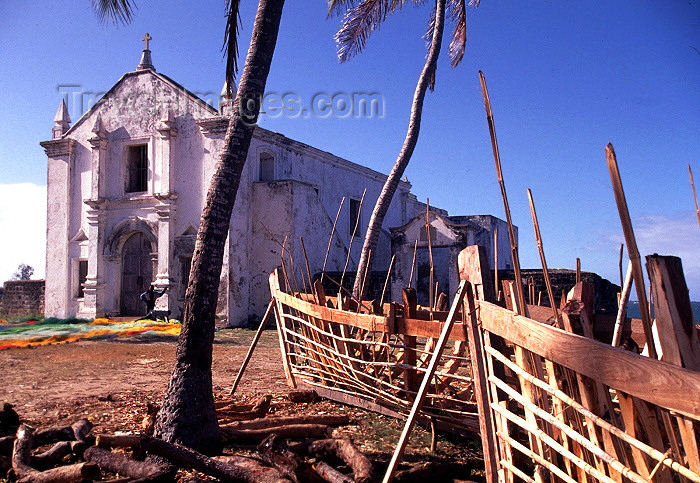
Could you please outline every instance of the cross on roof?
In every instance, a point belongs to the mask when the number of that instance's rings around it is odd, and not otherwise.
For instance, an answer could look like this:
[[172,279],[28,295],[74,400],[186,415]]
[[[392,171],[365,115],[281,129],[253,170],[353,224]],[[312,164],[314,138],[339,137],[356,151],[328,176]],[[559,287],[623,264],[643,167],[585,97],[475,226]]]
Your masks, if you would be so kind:
[[149,41],[153,39],[152,38],[147,32],[142,40],[144,41],[144,50],[149,50]]

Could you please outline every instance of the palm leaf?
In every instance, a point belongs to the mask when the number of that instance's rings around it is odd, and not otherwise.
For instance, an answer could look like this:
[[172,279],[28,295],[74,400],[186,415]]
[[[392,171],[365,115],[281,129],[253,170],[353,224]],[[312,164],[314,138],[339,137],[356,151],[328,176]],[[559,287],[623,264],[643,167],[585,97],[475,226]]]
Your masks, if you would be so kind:
[[[350,7],[345,16],[340,30],[335,35],[338,52],[339,62],[345,62],[355,55],[363,51],[367,41],[372,32],[378,28],[388,15],[393,13],[404,5],[405,0],[363,0],[355,6],[353,0],[329,0],[329,13],[337,13],[343,6]],[[421,3],[425,0],[414,0],[414,3]]]
[[448,49],[451,67],[456,67],[462,60],[465,52],[466,44],[466,9],[465,0],[449,0],[447,7],[448,15],[451,21],[455,23],[451,41]]
[[226,8],[227,12],[227,21],[225,31],[223,50],[226,61],[226,71],[225,78],[230,96],[235,82],[235,77],[238,70],[238,37],[240,22],[239,0],[227,0],[227,4]]
[[91,0],[92,7],[98,19],[101,23],[121,23],[125,25],[131,22],[136,5],[129,0]]

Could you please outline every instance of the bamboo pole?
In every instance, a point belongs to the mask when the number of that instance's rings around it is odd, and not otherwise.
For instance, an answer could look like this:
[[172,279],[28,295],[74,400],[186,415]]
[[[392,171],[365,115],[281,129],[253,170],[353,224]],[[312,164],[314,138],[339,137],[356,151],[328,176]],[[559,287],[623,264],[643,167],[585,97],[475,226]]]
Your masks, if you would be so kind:
[[613,146],[610,142],[605,148],[607,161],[620,218],[628,250],[628,254],[632,267],[632,273],[638,299],[644,331],[648,349],[648,353],[651,358],[658,359],[656,348],[654,342],[652,331],[652,324],[648,305],[640,256],[637,246],[621,179]]
[[[350,240],[348,248],[348,252],[343,270],[340,281],[340,285],[342,286],[351,255],[352,246],[355,238],[361,217],[362,209],[363,202],[366,194],[367,189],[365,188],[361,197],[359,206],[358,211],[358,216],[356,220]],[[360,274],[356,273],[356,277]]]
[[241,380],[254,351],[255,348],[270,317],[273,312],[274,302],[273,298],[268,305],[265,313],[257,330],[239,371],[228,395],[233,395],[237,387]]
[[335,219],[333,223],[331,232],[330,234],[326,252],[321,272],[321,283],[323,282],[324,274],[325,276],[325,271],[330,250],[332,243],[333,237],[336,230],[337,223],[346,197],[344,195],[340,203]]
[[528,187],[527,192],[531,215],[539,254],[543,271],[543,276],[554,319],[557,327],[562,329],[561,320],[560,322],[558,311],[554,302],[554,295],[543,246],[539,224],[534,201],[531,190]]
[[692,170],[690,164],[688,164],[688,167],[690,182],[692,189],[696,210],[699,225],[700,227],[700,207],[698,203],[698,199],[696,190],[693,177]]
[[612,341],[612,346],[616,347],[620,345],[621,338],[627,311],[628,304],[631,291],[632,281],[632,264],[630,260],[622,289],[618,311],[616,319]]
[[441,357],[448,339],[449,334],[454,324],[458,310],[462,306],[462,301],[466,293],[466,281],[461,281],[453,302],[452,306],[443,327],[434,352],[415,398],[410,412],[384,477],[383,483],[392,483],[395,472],[402,457],[411,432],[419,412],[423,404],[436,369]]
[[514,284],[519,307],[522,307],[523,313],[520,314],[527,316],[527,309],[523,292],[520,266],[517,243],[515,236],[513,223],[507,197],[506,189],[502,173],[500,157],[492,110],[485,79],[483,72],[479,71],[482,93],[484,100],[492,147],[498,180],[504,205],[505,214],[508,227],[508,232],[510,241],[515,280]]

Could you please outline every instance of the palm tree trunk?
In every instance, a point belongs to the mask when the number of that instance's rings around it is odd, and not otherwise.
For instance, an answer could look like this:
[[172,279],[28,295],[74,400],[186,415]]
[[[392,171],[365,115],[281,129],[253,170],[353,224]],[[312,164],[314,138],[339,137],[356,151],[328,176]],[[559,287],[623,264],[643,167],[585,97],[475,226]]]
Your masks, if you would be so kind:
[[426,91],[434,78],[436,70],[444,27],[445,0],[436,0],[435,22],[431,44],[425,64],[418,80],[414,94],[409,124],[405,139],[401,150],[377,200],[370,219],[368,228],[365,236],[353,289],[354,296],[358,299],[365,295],[360,293],[362,284],[361,275],[367,270],[367,266],[370,262],[370,255],[376,248],[384,218],[400,181],[412,155],[418,139],[421,121],[423,103]]
[[156,436],[170,442],[175,442],[206,453],[214,453],[220,450],[220,433],[215,411],[212,390],[212,351],[219,283],[225,246],[231,215],[253,132],[259,113],[260,105],[276,44],[284,0],[260,0],[257,12],[250,46],[237,92],[232,116],[229,123],[222,152],[211,181],[198,232],[186,296],[182,329],[176,352],[176,363],[156,426]]

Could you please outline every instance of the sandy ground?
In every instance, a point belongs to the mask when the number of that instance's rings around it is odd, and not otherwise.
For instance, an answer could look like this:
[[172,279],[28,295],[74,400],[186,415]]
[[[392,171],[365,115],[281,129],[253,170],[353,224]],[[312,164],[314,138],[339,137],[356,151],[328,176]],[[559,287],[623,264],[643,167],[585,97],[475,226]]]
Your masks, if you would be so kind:
[[[40,427],[68,424],[84,417],[94,423],[93,434],[140,431],[147,403],[159,404],[165,392],[174,362],[176,338],[140,336],[109,341],[85,341],[68,344],[0,351],[0,402],[10,402],[25,423]],[[272,413],[282,414],[343,413],[350,415],[353,424],[335,430],[334,436],[352,438],[359,448],[380,464],[389,460],[402,429],[403,422],[362,410],[328,401],[306,404],[292,404],[284,397],[288,390],[284,376],[276,331],[268,330],[263,335],[236,396],[246,402],[268,393],[273,395]],[[253,331],[242,329],[228,329],[217,331],[213,354],[213,370],[214,392],[216,398],[226,397],[252,339]],[[463,439],[440,434],[437,452],[429,452],[430,432],[418,427],[412,436],[405,458],[406,462],[435,461],[453,461],[468,462],[479,468],[480,458],[478,445]]]

